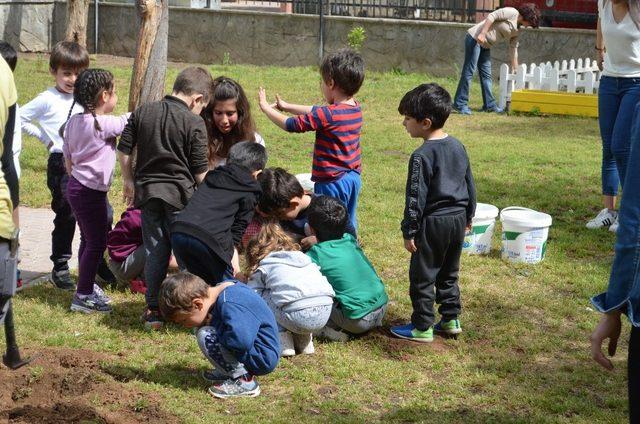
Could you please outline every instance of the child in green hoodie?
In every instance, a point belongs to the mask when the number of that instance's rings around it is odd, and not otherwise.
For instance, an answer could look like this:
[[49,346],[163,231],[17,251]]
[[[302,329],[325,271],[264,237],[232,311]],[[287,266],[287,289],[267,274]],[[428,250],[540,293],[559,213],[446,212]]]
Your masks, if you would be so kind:
[[376,327],[381,326],[388,300],[383,283],[353,236],[345,231],[348,219],[346,208],[341,201],[329,196],[318,196],[313,198],[309,206],[308,219],[310,229],[319,241],[307,253],[315,263],[319,265],[322,273],[333,287],[336,296],[330,317],[326,327],[318,335],[337,341],[347,341],[350,335],[362,334]]

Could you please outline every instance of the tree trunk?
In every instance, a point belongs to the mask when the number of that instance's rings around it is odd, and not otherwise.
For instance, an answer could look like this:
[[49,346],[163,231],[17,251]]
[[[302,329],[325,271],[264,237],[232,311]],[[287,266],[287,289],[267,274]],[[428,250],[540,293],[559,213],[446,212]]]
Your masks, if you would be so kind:
[[164,94],[165,75],[167,63],[168,29],[168,0],[136,0],[139,28],[134,66],[130,87],[129,110],[132,111],[140,105],[147,102],[160,100]]
[[84,47],[86,47],[87,41],[87,24],[89,4],[89,0],[67,0],[67,22],[65,38],[66,41],[73,41],[78,43]]

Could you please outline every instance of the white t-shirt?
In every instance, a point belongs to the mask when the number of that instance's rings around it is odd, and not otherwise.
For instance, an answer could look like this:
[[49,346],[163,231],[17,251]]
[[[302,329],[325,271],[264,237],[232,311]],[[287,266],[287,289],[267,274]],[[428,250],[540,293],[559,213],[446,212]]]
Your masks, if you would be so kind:
[[[226,164],[227,159],[225,158],[218,158],[215,162],[214,166],[209,169],[214,169],[218,167]],[[254,135],[255,139],[255,142],[263,146],[265,146],[265,142],[261,135],[255,131]]]
[[20,118],[20,109],[17,103],[16,105],[16,115],[12,147],[13,153],[14,164],[16,172],[18,179],[19,179],[21,175],[21,171],[19,158],[22,148],[22,134]]
[[614,19],[612,9],[612,2],[609,0],[598,0],[598,8],[602,34],[606,51],[604,56],[603,71],[603,75],[614,77],[624,77],[629,78],[640,77],[640,29],[628,12],[618,24]]
[[[66,122],[73,100],[73,94],[69,94],[58,91],[54,86],[41,93],[34,99],[20,108],[20,118],[22,130],[37,138],[46,146],[53,142],[50,153],[62,153],[63,140],[59,135],[59,129]],[[73,110],[73,114],[78,113],[82,113],[83,109],[80,105],[76,104]]]

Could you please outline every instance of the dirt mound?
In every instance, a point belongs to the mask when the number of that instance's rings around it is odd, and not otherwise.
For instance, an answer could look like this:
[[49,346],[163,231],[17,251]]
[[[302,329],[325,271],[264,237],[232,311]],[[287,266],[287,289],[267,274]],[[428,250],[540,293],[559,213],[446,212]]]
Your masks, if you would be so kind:
[[137,422],[175,423],[180,422],[177,418],[163,411],[159,406],[161,402],[159,397],[152,393],[144,393],[115,380],[101,369],[100,363],[109,363],[110,357],[92,351],[61,349],[39,349],[37,357],[31,364],[16,371],[0,368],[0,421],[8,420],[9,423],[76,423],[80,422],[103,423],[132,423]]

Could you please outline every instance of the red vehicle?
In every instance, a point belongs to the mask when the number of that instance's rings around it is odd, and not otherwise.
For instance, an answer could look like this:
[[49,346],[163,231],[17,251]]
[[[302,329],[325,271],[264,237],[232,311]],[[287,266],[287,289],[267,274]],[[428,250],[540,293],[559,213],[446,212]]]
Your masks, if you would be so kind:
[[527,2],[533,3],[537,5],[541,12],[541,20],[540,25],[550,27],[575,28],[595,29],[597,24],[597,17],[598,13],[597,6],[597,0],[503,0],[503,7],[512,6]]

